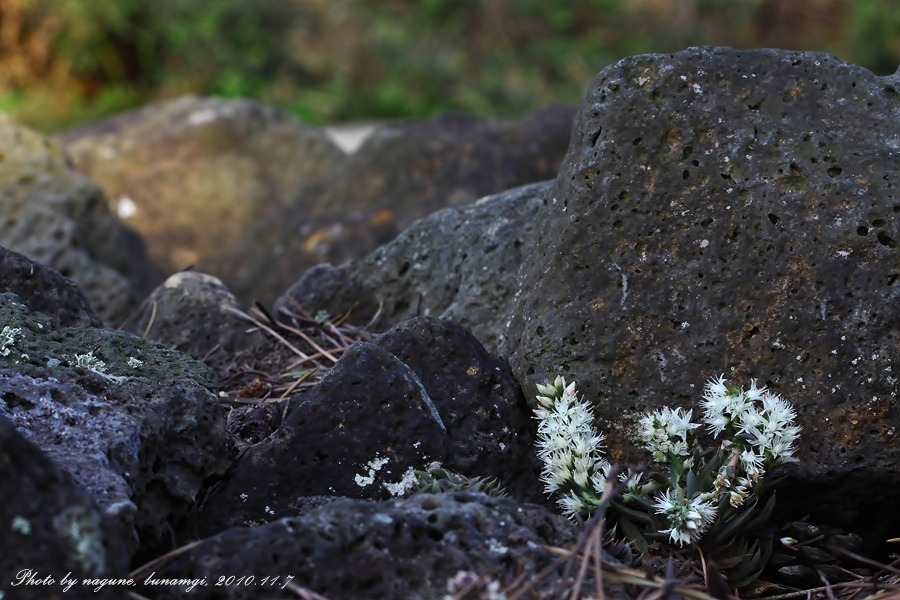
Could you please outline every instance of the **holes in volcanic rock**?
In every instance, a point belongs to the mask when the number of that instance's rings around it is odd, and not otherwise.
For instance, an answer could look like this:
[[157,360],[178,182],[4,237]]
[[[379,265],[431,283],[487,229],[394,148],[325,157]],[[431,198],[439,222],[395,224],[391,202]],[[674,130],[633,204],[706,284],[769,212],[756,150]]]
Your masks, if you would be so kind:
[[856,228],[856,233],[861,236],[867,236],[868,234],[868,229],[865,225],[861,225]]
[[780,218],[776,215],[772,213],[768,213],[767,218],[768,216],[768,218],[772,224],[776,224],[779,222]]
[[834,166],[828,168],[827,171],[828,176],[832,178],[835,178],[841,175],[842,171],[841,167]]
[[879,231],[877,235],[877,240],[883,245],[892,248],[897,248],[897,242],[883,231]]

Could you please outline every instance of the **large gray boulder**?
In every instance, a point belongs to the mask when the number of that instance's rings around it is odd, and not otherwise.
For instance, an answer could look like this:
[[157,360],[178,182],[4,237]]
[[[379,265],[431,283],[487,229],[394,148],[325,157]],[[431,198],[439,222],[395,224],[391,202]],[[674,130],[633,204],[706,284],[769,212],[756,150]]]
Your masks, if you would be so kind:
[[535,383],[559,374],[577,382],[609,436],[614,457],[623,457],[627,417],[640,409],[696,403],[705,380],[721,374],[742,385],[755,378],[796,405],[803,430],[794,480],[819,493],[807,510],[823,512],[831,522],[851,521],[900,502],[898,343],[900,336],[900,209],[896,181],[900,168],[900,76],[882,77],[828,55],[804,52],[692,48],[677,54],[630,57],[602,71],[587,89],[569,149],[548,202],[538,213],[539,227],[527,246],[511,322],[501,345],[528,397],[535,394]]
[[186,96],[156,103],[67,131],[60,139],[79,168],[101,184],[111,199],[120,217],[144,236],[151,258],[167,270],[181,269],[205,259],[236,240],[263,215],[286,202],[297,186],[331,169],[345,156],[323,131],[310,127],[284,111],[247,99]]

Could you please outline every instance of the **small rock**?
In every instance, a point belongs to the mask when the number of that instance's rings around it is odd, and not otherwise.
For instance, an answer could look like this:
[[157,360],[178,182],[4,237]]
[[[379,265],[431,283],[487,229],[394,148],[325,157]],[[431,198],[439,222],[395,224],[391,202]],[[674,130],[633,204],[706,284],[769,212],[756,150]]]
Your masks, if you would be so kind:
[[311,392],[296,397],[280,430],[248,451],[208,503],[201,517],[201,526],[208,532],[220,531],[223,526],[255,524],[294,514],[299,499],[317,494],[380,500],[409,493],[413,488],[412,469],[425,470],[434,462],[467,476],[495,476],[510,494],[529,500],[541,500],[538,463],[533,451],[533,425],[525,401],[505,364],[489,355],[469,333],[454,324],[431,318],[418,318],[402,323],[371,342],[359,342],[345,351],[336,365]]

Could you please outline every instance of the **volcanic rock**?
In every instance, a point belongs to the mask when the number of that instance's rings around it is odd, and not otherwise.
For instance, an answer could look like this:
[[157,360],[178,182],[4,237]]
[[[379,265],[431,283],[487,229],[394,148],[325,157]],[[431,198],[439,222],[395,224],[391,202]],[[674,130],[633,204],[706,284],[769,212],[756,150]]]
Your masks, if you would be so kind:
[[151,258],[168,272],[197,264],[235,241],[263,215],[284,204],[298,185],[326,172],[345,158],[324,132],[305,125],[287,112],[246,99],[202,98],[187,96],[148,105],[127,113],[83,125],[60,136],[76,165],[100,184],[113,201],[120,218],[143,235]]
[[552,191],[537,217],[542,225],[527,244],[511,323],[501,345],[528,396],[534,396],[536,383],[560,374],[577,382],[584,396],[592,400],[600,428],[609,431],[614,460],[625,455],[628,418],[637,411],[669,406],[696,406],[704,381],[723,373],[733,383],[747,385],[752,377],[796,405],[803,430],[796,464],[797,498],[817,498],[813,509],[837,524],[879,514],[872,531],[883,536],[897,518],[883,519],[885,507],[900,503],[900,412],[897,362],[900,331],[900,279],[897,178],[900,168],[900,76],[882,77],[828,55],[806,52],[693,48],[677,54],[629,57],[601,72],[587,90],[569,150]]

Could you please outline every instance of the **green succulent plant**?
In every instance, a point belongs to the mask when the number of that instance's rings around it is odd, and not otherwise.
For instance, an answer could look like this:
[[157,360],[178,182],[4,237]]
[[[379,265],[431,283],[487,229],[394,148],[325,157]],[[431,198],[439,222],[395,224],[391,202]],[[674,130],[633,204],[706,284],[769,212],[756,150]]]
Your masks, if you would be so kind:
[[494,497],[504,497],[506,493],[496,478],[484,477],[468,477],[441,467],[437,467],[426,471],[418,470],[414,471],[417,485],[414,493],[431,493],[435,494],[459,491],[479,492]]

